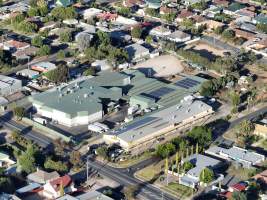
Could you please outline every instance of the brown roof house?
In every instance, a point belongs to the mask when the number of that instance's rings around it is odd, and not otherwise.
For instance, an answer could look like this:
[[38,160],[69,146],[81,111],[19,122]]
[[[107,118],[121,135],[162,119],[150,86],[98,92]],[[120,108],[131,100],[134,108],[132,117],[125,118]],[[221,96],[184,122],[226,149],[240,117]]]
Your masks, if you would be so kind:
[[241,37],[246,39],[249,40],[254,38],[256,34],[255,33],[240,29],[234,29],[235,33],[235,34],[237,37]]
[[193,16],[194,14],[194,13],[186,9],[182,9],[178,15],[177,14],[176,21],[178,22],[182,22],[185,18],[189,18]]
[[42,185],[45,184],[50,181],[54,179],[56,179],[60,177],[60,176],[56,171],[50,172],[51,173],[38,169],[37,170],[37,171],[28,175],[27,178],[28,181],[31,182],[38,183]]

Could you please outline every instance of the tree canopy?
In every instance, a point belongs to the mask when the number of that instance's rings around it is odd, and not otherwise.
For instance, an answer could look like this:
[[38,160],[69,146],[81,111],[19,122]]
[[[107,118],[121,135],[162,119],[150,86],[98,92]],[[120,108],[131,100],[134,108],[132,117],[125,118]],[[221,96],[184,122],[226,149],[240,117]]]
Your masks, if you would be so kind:
[[205,168],[201,171],[200,176],[200,181],[204,183],[210,183],[214,178],[214,174],[213,170],[212,170],[208,168]]
[[44,75],[51,81],[55,83],[59,83],[66,82],[69,76],[69,70],[67,66],[63,64],[60,64],[56,69],[49,71]]
[[170,143],[165,143],[167,144],[162,144],[158,145],[156,149],[156,153],[159,157],[164,158],[166,158],[171,155],[175,153],[176,149],[174,144]]
[[34,172],[36,169],[36,162],[35,158],[37,154],[37,151],[32,144],[28,144],[26,151],[19,156],[19,163],[21,167],[22,171],[24,171],[29,174],[30,173]]
[[191,142],[191,143],[196,144],[198,143],[200,146],[204,146],[209,144],[209,143],[212,139],[212,134],[211,129],[210,129],[205,126],[196,126],[190,131],[189,131],[187,135]]

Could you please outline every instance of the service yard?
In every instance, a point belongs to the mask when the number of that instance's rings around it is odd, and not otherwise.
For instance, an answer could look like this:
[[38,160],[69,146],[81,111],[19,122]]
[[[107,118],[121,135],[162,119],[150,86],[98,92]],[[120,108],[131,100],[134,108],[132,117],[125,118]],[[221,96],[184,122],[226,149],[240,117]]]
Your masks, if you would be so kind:
[[192,43],[186,46],[186,49],[190,49],[194,51],[198,52],[202,55],[209,59],[214,59],[211,57],[218,56],[224,56],[224,52],[226,52],[227,51],[214,47],[216,46],[212,46],[204,42],[199,41],[195,43]]
[[[163,55],[148,60],[143,62],[139,63],[132,68],[137,69],[144,72],[148,74],[149,72],[151,76],[160,77],[166,77],[178,74],[184,70],[184,68],[181,61],[176,57],[171,55]],[[151,69],[150,73],[149,69]]]

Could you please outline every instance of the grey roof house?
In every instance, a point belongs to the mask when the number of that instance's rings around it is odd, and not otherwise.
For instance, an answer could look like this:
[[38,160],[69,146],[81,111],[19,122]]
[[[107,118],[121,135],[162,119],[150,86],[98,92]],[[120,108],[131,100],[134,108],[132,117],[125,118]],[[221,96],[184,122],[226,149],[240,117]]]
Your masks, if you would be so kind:
[[189,157],[182,160],[182,164],[188,161],[195,166],[184,174],[184,176],[180,177],[179,183],[183,185],[188,186],[194,188],[200,183],[200,175],[203,169],[207,168],[214,169],[215,169],[221,166],[222,162],[218,160],[204,155],[198,154],[194,154],[190,156]]
[[228,149],[216,146],[212,146],[214,147],[211,147],[207,150],[204,152],[206,153],[223,159],[235,161],[242,165],[243,167],[248,168],[254,165],[256,165],[260,163],[265,160],[265,156],[248,150],[234,146],[232,148]]

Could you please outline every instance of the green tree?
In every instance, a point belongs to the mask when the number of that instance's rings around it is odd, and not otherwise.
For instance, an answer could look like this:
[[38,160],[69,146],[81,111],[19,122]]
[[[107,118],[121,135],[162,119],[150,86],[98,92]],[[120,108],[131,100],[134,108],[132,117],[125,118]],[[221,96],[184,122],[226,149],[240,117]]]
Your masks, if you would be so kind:
[[134,27],[131,31],[131,36],[134,38],[141,38],[142,34],[142,28],[138,26]]
[[96,69],[93,67],[91,67],[87,69],[83,72],[84,77],[85,76],[92,76],[96,75]]
[[182,23],[180,24],[188,30],[193,28],[194,26],[194,21],[193,20],[189,18],[186,18],[182,20],[184,21],[180,22]]
[[170,23],[174,22],[176,15],[176,13],[168,13],[163,15],[160,17],[166,21],[166,22]]
[[64,31],[59,34],[60,41],[63,42],[72,42],[73,40],[72,35],[72,31],[68,30],[66,30]]
[[231,198],[229,199],[234,200],[247,200],[247,198],[245,194],[241,192],[237,191],[234,191],[232,194]]
[[209,97],[214,95],[216,91],[214,89],[212,81],[208,80],[210,81],[207,81],[203,82],[200,88],[200,94],[203,96],[207,96]]
[[192,5],[193,8],[199,10],[205,10],[208,6],[207,2],[205,0],[201,0],[201,1]]
[[24,171],[29,174],[30,173],[34,172],[36,169],[35,157],[37,153],[37,151],[32,144],[29,144],[27,147],[26,151],[20,156],[19,157],[19,164],[21,167],[22,171]]
[[41,36],[38,35],[34,37],[31,39],[31,44],[34,46],[39,47],[43,46],[43,40]]
[[212,134],[211,129],[205,126],[195,126],[187,135],[190,140],[193,143],[191,144],[196,144],[197,142],[200,146],[204,146],[209,144],[208,143],[212,140]]
[[214,178],[214,174],[213,170],[212,170],[208,168],[205,168],[201,171],[200,176],[200,181],[204,183],[210,183]]
[[126,7],[122,7],[118,9],[117,12],[118,14],[126,17],[130,17],[129,16],[131,12],[130,8]]
[[145,39],[146,43],[151,44],[153,41],[153,37],[150,35],[148,35]]
[[227,40],[233,40],[235,37],[235,32],[234,31],[230,29],[227,29],[222,32],[222,37]]
[[170,143],[165,143],[167,144],[162,144],[158,145],[156,149],[156,153],[159,157],[164,158],[168,157],[174,153],[175,153],[175,151],[176,149],[174,144]]
[[38,49],[37,55],[42,56],[46,56],[51,54],[51,47],[48,45],[42,45],[39,50]]
[[151,8],[146,8],[145,11],[146,14],[152,17],[159,17],[159,13],[158,10]]
[[67,172],[68,170],[68,166],[64,163],[61,161],[55,161],[50,158],[46,159],[46,160],[44,164],[44,166],[46,169],[55,170],[59,172]]
[[236,92],[235,91],[231,91],[230,94],[231,103],[233,108],[236,109],[237,107],[240,103],[241,99],[240,100],[240,95]]
[[39,11],[38,8],[34,8],[33,7],[29,8],[29,9],[27,13],[28,16],[31,17],[38,16],[39,15]]
[[186,172],[193,168],[194,166],[191,162],[187,161],[185,163],[184,161],[183,168],[185,172]]
[[66,57],[65,52],[64,50],[59,50],[61,51],[58,51],[57,55],[57,59],[61,60],[65,58]]
[[66,65],[60,64],[56,69],[49,71],[44,75],[51,81],[55,83],[59,83],[66,82],[69,76],[69,69]]
[[97,152],[97,156],[98,155],[104,159],[107,159],[108,157],[108,148],[105,146],[101,146],[103,147],[98,147],[96,151]]
[[13,111],[14,115],[16,116],[18,120],[20,120],[25,116],[26,112],[24,107],[18,106],[14,108]]
[[219,26],[214,29],[214,33],[218,35],[222,34],[223,30],[223,27],[221,26]]
[[56,20],[62,20],[76,18],[77,16],[77,14],[74,8],[75,7],[55,7],[51,12],[51,16]]

